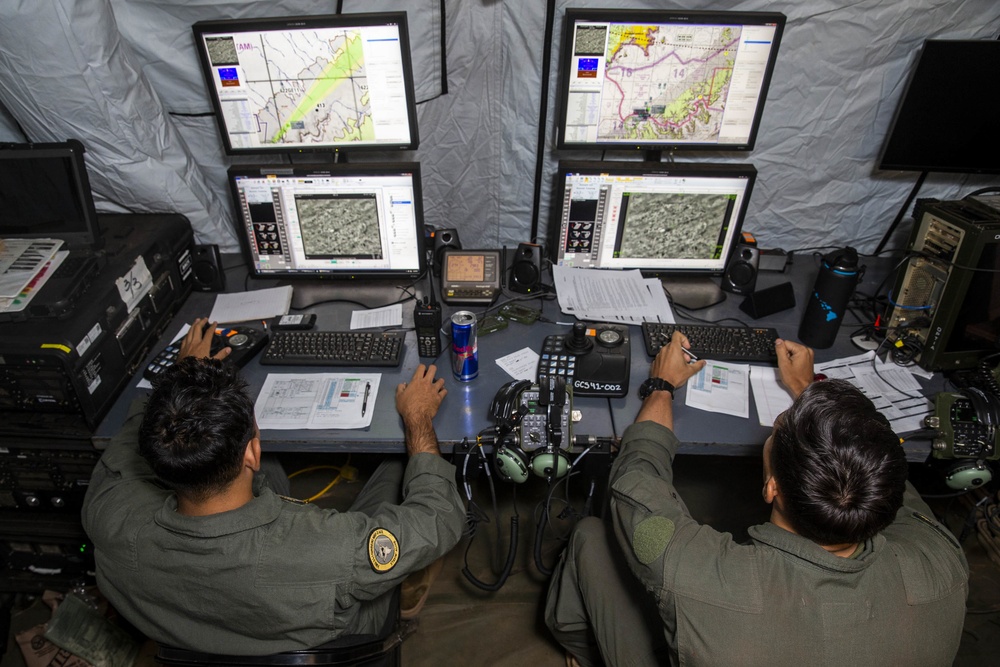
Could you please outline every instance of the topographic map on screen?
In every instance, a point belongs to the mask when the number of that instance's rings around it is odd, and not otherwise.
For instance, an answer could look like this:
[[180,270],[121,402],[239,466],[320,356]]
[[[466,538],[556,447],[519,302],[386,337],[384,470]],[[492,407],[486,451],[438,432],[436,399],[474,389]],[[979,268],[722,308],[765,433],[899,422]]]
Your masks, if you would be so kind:
[[258,144],[331,144],[375,139],[361,31],[356,29],[320,29],[293,33],[260,32],[251,39],[223,37],[206,39],[211,62],[218,68],[219,81],[223,94],[227,88],[238,88],[246,96],[228,101],[223,97],[223,109],[229,128],[242,127],[256,131]]
[[709,142],[718,138],[741,34],[739,26],[682,26],[653,25],[647,26],[612,24],[609,29],[598,138],[602,141],[680,141]]

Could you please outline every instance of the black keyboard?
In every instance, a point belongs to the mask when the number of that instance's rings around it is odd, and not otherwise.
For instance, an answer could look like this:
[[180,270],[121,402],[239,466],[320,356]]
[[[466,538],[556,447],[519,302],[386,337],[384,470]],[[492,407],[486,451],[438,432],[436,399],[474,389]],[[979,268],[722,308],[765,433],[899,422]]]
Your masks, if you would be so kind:
[[680,329],[690,340],[690,350],[701,359],[750,363],[755,362],[777,365],[777,359],[774,347],[775,341],[778,337],[777,331],[772,328],[713,325],[675,324],[666,324],[643,322],[642,330],[646,351],[649,356],[655,356],[663,345],[669,341],[674,331]]
[[400,366],[405,335],[401,332],[388,332],[384,333],[345,331],[277,331],[272,333],[270,341],[261,358],[261,364],[271,365],[318,366]]

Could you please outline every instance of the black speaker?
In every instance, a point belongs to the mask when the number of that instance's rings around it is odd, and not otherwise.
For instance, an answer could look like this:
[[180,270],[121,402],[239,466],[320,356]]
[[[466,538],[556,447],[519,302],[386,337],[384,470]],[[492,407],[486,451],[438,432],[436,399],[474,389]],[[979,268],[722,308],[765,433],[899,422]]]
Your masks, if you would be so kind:
[[538,290],[541,284],[542,270],[542,260],[543,250],[541,245],[529,243],[520,243],[515,251],[513,260],[510,264],[510,270],[508,286],[511,291],[527,294]]
[[434,243],[433,272],[435,276],[441,275],[442,261],[442,257],[444,250],[449,248],[458,249],[462,248],[458,233],[456,229],[441,229],[434,232]]
[[766,289],[754,292],[748,295],[739,307],[743,311],[755,319],[767,316],[788,309],[795,307],[795,299],[793,287],[789,281]]
[[759,252],[758,247],[740,244],[736,249],[726,269],[721,286],[723,290],[736,294],[747,295],[754,291],[758,272],[759,260]]
[[193,288],[200,291],[213,292],[219,292],[224,291],[226,287],[225,274],[222,266],[221,255],[217,245],[194,245],[193,250]]

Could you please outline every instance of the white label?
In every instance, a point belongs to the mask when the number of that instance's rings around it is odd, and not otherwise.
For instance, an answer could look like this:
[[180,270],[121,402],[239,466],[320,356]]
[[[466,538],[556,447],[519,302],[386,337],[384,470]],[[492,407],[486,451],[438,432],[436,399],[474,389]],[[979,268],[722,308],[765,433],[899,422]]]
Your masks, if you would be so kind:
[[76,349],[78,355],[82,358],[86,352],[94,343],[98,338],[102,331],[99,321],[85,336],[77,346]]
[[115,281],[120,295],[126,305],[127,311],[131,312],[141,299],[150,291],[153,282],[152,277],[145,263],[144,258],[140,255],[131,269],[123,276]]

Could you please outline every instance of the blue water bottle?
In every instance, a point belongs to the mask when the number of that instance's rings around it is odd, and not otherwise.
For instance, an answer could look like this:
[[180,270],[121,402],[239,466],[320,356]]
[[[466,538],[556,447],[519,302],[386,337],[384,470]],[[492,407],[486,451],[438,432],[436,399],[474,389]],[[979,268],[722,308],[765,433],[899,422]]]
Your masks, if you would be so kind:
[[845,315],[848,303],[864,273],[865,267],[860,266],[857,251],[850,246],[829,253],[823,257],[823,261],[799,328],[799,341],[811,347],[821,349],[828,348],[832,346]]

